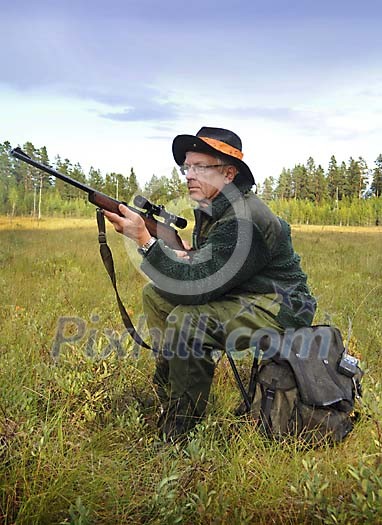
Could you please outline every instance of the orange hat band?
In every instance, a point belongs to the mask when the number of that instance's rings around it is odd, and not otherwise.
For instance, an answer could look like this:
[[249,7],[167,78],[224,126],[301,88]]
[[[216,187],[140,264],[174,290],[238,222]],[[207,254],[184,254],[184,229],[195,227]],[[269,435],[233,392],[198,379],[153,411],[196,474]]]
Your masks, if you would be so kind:
[[206,137],[203,137],[199,136],[198,138],[199,138],[215,149],[223,153],[236,158],[240,160],[243,158],[243,153],[239,150],[229,145],[224,142],[214,139]]

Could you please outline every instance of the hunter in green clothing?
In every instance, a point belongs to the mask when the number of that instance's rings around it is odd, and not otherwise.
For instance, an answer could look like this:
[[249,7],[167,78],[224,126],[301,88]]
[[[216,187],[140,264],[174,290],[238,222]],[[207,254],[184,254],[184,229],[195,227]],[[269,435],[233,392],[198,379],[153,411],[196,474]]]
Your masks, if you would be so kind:
[[244,163],[240,138],[233,132],[219,128],[204,127],[195,135],[178,135],[172,144],[174,157],[186,179],[191,198],[197,202],[192,248],[185,243],[185,251],[172,250],[149,234],[142,219],[122,205],[120,209],[124,217],[105,212],[118,231],[135,240],[143,257],[141,268],[152,281],[143,291],[144,308],[154,347],[160,349],[154,379],[163,408],[160,423],[161,431],[169,438],[176,438],[191,429],[205,414],[215,366],[212,354],[213,350],[240,350],[254,346],[266,332],[282,333],[285,328],[311,325],[315,309],[315,300],[310,294],[305,273],[301,270],[299,257],[293,250],[289,225],[275,215],[251,190],[254,180],[249,167]]

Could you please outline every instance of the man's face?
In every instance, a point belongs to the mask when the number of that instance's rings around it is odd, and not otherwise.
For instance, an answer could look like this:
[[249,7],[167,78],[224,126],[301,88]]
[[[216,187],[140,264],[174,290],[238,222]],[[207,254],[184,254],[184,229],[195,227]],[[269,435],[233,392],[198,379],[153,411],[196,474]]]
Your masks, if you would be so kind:
[[[198,173],[193,169],[189,169],[186,177],[189,194],[192,199],[196,201],[211,201],[220,193],[224,186],[233,180],[236,169],[232,166],[225,166],[224,164],[220,167],[200,168],[204,173]],[[196,152],[187,152],[184,163],[185,165],[198,167],[215,166],[223,162],[210,155]]]

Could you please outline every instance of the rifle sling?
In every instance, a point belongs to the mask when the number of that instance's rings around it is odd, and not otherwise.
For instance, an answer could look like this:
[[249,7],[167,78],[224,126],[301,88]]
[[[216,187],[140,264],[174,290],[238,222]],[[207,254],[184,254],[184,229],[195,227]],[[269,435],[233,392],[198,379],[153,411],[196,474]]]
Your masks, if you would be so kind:
[[107,243],[106,237],[105,220],[102,209],[97,208],[98,239],[100,246],[100,254],[104,265],[112,283],[115,293],[119,309],[123,323],[128,332],[134,341],[143,348],[155,351],[142,339],[136,330],[123,304],[117,289],[116,278],[112,253]]

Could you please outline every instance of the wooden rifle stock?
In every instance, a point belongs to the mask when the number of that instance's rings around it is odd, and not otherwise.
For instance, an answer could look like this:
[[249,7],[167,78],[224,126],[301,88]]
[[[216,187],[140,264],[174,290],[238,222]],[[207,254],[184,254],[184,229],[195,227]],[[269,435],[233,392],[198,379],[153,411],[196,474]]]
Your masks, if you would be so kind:
[[[100,208],[117,214],[123,216],[119,210],[119,205],[124,204],[132,211],[142,217],[149,232],[152,236],[162,240],[169,247],[173,249],[184,250],[182,241],[178,234],[177,230],[168,224],[155,219],[149,210],[142,211],[128,205],[92,188],[91,187],[57,171],[46,165],[34,160],[19,148],[16,148],[11,151],[12,156],[37,168],[87,193],[89,202]],[[185,220],[182,221],[186,224]]]

